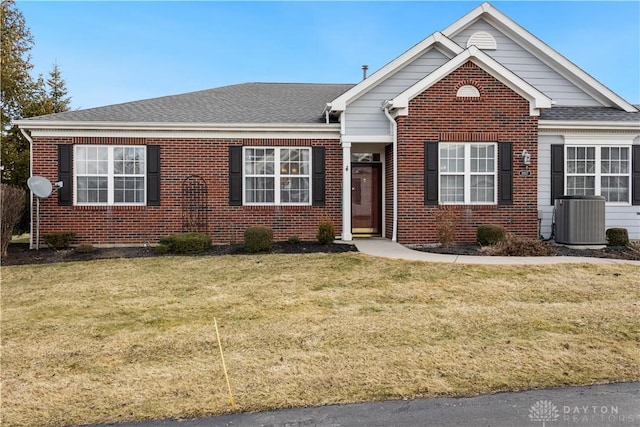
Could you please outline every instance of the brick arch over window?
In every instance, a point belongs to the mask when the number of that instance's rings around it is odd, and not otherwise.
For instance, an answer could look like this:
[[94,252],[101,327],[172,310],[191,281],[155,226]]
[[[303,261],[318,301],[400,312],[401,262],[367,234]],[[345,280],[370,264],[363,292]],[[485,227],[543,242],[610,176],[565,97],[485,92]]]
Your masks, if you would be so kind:
[[456,97],[461,98],[480,98],[482,91],[481,85],[476,81],[468,80],[463,80],[457,84],[455,88],[456,90]]

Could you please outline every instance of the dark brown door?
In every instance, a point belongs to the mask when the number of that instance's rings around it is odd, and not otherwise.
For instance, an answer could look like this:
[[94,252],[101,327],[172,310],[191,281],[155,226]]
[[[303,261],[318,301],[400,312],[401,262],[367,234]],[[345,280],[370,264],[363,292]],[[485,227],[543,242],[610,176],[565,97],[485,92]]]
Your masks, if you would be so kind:
[[352,166],[352,233],[357,234],[371,234],[375,235],[381,233],[382,204],[381,191],[382,183],[381,164],[371,164],[353,163]]

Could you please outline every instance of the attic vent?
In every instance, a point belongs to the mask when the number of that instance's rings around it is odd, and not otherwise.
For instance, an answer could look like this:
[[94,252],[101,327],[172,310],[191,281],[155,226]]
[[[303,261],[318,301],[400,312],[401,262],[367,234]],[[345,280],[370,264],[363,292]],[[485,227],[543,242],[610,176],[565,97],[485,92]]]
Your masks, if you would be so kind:
[[459,97],[480,97],[480,94],[478,90],[475,86],[471,85],[464,85],[458,89],[456,96]]
[[473,45],[480,49],[491,50],[497,50],[497,45],[496,41],[492,35],[484,31],[480,31],[471,35],[468,40],[467,44],[467,48]]

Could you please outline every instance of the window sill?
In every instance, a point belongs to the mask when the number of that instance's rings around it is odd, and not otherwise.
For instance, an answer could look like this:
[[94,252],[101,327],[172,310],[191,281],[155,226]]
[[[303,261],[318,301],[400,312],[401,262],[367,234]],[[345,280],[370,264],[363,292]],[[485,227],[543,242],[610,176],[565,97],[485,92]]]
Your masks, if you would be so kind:
[[74,210],[89,211],[98,211],[117,210],[124,211],[143,210],[147,208],[147,205],[73,205]]

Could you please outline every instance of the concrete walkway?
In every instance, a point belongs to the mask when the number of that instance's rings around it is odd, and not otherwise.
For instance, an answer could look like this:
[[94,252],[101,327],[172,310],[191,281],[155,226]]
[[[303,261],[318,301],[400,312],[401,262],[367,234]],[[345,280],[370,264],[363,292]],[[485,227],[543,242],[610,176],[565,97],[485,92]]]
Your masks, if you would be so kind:
[[411,249],[387,239],[379,238],[370,238],[366,239],[354,239],[353,241],[359,252],[373,256],[397,259],[432,262],[468,264],[503,265],[528,265],[551,264],[583,263],[602,264],[631,264],[640,265],[640,261],[585,257],[561,256],[539,257],[515,257],[481,256],[451,255],[423,252]]

